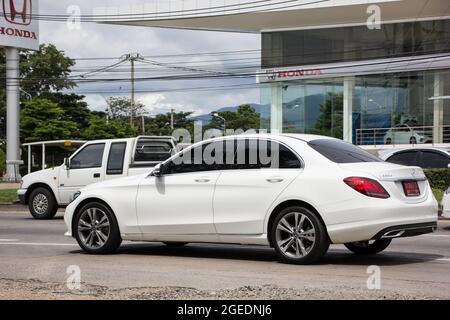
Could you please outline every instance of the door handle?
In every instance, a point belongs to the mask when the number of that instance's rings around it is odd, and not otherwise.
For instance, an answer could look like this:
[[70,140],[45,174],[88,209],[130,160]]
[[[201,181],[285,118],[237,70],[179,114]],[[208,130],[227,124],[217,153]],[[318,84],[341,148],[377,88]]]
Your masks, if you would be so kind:
[[280,183],[284,181],[284,179],[282,178],[270,178],[266,179],[267,182],[272,183]]
[[210,179],[204,178],[198,178],[200,179],[195,179],[195,182],[200,183],[205,183],[210,182]]
[[101,174],[99,173],[94,173],[93,177],[96,178],[100,178],[101,176]]

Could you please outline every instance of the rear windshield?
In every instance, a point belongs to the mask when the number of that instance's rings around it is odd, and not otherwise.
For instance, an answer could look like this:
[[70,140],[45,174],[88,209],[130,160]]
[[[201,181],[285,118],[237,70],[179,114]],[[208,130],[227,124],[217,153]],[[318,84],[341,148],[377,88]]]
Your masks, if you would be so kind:
[[139,140],[137,144],[134,161],[137,162],[158,162],[163,161],[171,157],[173,151],[173,147],[171,143],[165,141],[143,140]]
[[333,162],[342,164],[347,163],[372,162],[382,162],[382,160],[366,151],[358,147],[346,142],[340,140],[330,139],[317,139],[319,140],[314,140],[308,143],[309,146]]

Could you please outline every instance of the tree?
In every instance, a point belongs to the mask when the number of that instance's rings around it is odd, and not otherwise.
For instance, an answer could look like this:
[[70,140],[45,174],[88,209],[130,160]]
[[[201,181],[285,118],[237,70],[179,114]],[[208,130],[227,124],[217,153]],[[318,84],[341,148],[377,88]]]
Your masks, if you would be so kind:
[[132,128],[129,123],[129,122],[123,119],[110,119],[107,125],[106,118],[99,114],[91,114],[89,117],[88,127],[84,130],[82,135],[84,139],[90,140],[107,139],[122,138],[126,138],[133,137],[138,135],[137,128]]
[[321,105],[320,110],[320,116],[316,123],[314,132],[313,133],[321,135],[330,136],[342,139],[343,135],[343,95],[339,94],[329,93],[328,97],[325,104]]
[[75,65],[75,61],[64,55],[64,52],[58,50],[54,45],[50,44],[46,45],[42,44],[37,52],[32,52],[27,51],[21,54],[21,63],[20,61],[21,75],[23,78],[21,85],[23,90],[34,96],[39,96],[46,93],[53,92],[58,92],[65,89],[71,89],[75,87],[76,83],[69,79],[71,68]]
[[[56,102],[61,99],[63,107],[65,102],[64,94],[59,93],[61,90],[74,88],[76,84],[68,78],[71,71],[71,67],[76,63],[65,55],[64,52],[57,50],[56,46],[51,45],[41,45],[38,51],[34,52],[26,51],[21,52],[20,57],[21,79],[22,77],[21,85],[22,89],[34,97],[41,97],[49,99]],[[0,86],[0,139],[4,139],[6,133],[4,129],[6,120],[6,59],[4,49],[0,49],[0,77],[2,80]],[[22,91],[20,100],[24,101],[29,97]],[[71,98],[73,103],[73,97]]]
[[[260,119],[260,114],[251,106],[247,104],[238,107],[238,111],[234,112],[229,111],[225,112],[218,112],[218,114],[226,120],[226,128],[236,130],[241,129],[245,131],[252,129],[259,129],[261,120]],[[214,117],[208,127],[209,128],[223,128],[223,124],[221,120]]]
[[[172,135],[173,131],[171,127],[171,113],[170,113],[156,115],[156,116],[151,118],[147,117],[145,120],[145,130],[146,134],[150,135],[163,136]],[[173,114],[174,120],[174,129],[181,128],[188,130],[193,137],[193,129],[194,127],[193,120],[188,118],[193,112],[179,112]]]
[[72,121],[63,120],[61,119],[65,112],[54,102],[48,99],[36,97],[31,100],[31,101],[24,103],[21,114],[21,132],[22,140],[26,142],[45,141],[52,140],[69,139],[73,137],[73,133],[77,131],[77,124]]
[[75,94],[65,94],[60,92],[48,94],[48,99],[58,104],[59,107],[63,110],[63,114],[61,115],[60,119],[64,121],[71,121],[77,125],[77,130],[71,134],[73,139],[81,138],[82,132],[87,126],[88,128],[89,117],[91,113],[86,102],[83,102],[84,96]]
[[124,97],[111,97],[107,99],[108,109],[108,113],[111,118],[126,117],[131,117],[131,115],[135,116],[143,112],[145,108],[143,104],[139,102],[135,102],[134,108],[132,107],[132,103],[130,98]]

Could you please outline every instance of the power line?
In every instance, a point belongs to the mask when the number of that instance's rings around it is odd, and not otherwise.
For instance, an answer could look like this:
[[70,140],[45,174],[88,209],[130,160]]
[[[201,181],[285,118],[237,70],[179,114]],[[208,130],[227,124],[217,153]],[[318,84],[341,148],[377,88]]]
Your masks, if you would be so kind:
[[[235,12],[249,14],[247,13],[269,12],[284,9],[305,6],[320,3],[328,2],[331,0],[318,0],[305,3],[297,3],[301,0],[286,0],[278,2],[274,2],[269,0],[254,1],[253,4],[260,2],[271,2],[267,4],[261,4],[235,8],[227,9],[225,8],[228,6],[215,7],[222,10],[217,10],[213,7],[179,11],[184,13],[180,14],[172,14],[178,11],[169,11],[167,15],[156,12],[137,14],[126,14],[122,15],[118,14],[112,15],[82,15],[78,18],[80,22],[124,22],[143,19],[151,17],[160,19],[165,18],[172,18],[181,17],[185,18],[198,16],[200,11],[209,15],[216,13],[220,13],[220,15],[216,15],[214,16],[226,15]],[[65,14],[63,15],[50,14],[46,15],[28,15],[27,17],[35,20],[59,22],[69,19],[74,19],[72,15]],[[227,5],[230,7],[241,5],[243,4],[235,4],[233,5]],[[295,2],[297,4],[283,6],[285,4],[294,3]],[[263,10],[254,10],[246,11],[249,9],[260,9],[263,8]],[[189,14],[185,13],[186,11],[193,12]],[[279,7],[274,7],[274,6],[282,5]]]

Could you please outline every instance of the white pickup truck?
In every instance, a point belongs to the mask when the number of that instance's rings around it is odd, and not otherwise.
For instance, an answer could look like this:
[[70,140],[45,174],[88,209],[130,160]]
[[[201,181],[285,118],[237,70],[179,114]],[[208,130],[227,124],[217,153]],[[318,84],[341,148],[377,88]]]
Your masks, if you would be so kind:
[[106,180],[144,173],[157,164],[167,159],[176,152],[176,141],[171,137],[140,136],[136,138],[92,141],[85,144],[79,149],[59,167],[38,171],[23,177],[21,186],[17,193],[22,204],[27,205],[33,217],[37,219],[52,219],[56,214],[58,207],[63,207],[69,204],[74,193],[86,185]]

